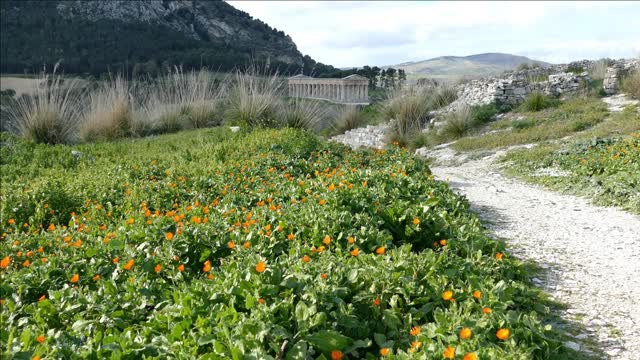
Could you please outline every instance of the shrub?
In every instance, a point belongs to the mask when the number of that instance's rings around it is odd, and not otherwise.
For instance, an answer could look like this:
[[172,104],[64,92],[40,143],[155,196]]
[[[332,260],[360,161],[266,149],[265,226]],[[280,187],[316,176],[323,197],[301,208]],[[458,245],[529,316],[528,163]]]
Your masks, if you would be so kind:
[[534,120],[530,119],[523,119],[521,120],[514,120],[511,125],[514,130],[523,130],[534,126],[538,123]]
[[361,127],[366,123],[366,118],[365,116],[358,106],[346,106],[339,111],[339,112],[331,126],[334,130],[334,134],[342,134],[349,130],[356,128]]
[[229,107],[227,114],[228,121],[238,124],[244,124],[250,127],[277,127],[283,124],[275,118],[280,104],[281,81],[276,74],[269,75],[264,73],[254,66],[243,72],[239,71],[236,72],[230,94]]
[[53,75],[43,74],[40,86],[35,86],[30,94],[21,96],[14,105],[7,109],[7,116],[10,127],[21,136],[38,143],[56,144],[69,143],[76,139],[76,132],[80,117],[78,106],[77,82],[73,80],[62,86],[63,80],[60,76],[55,76],[55,68]]
[[430,99],[430,109],[437,109],[442,108],[450,104],[457,99],[458,95],[457,96],[457,91],[455,87],[446,85],[444,85],[436,88],[433,94]]
[[558,106],[559,102],[558,100],[549,98],[549,97],[539,92],[535,92],[528,95],[520,106],[519,111],[525,111],[534,112],[542,110],[546,108]]
[[446,115],[444,124],[440,130],[440,134],[446,139],[455,139],[460,138],[468,134],[471,129],[475,126],[474,117],[473,119],[471,108],[467,106],[463,106],[452,112]]
[[608,59],[600,59],[594,63],[590,69],[590,75],[593,80],[603,80],[606,74],[607,69],[609,65],[609,63]]
[[631,97],[636,99],[640,99],[640,70],[635,70],[622,79],[621,86],[622,91]]
[[284,105],[280,112],[280,115],[285,125],[292,128],[311,129],[316,129],[319,123],[325,119],[327,115],[327,108],[322,102],[299,99],[293,99],[293,100]]
[[80,135],[83,140],[94,140],[99,139],[112,140],[124,137],[130,136],[132,132],[133,115],[132,102],[130,96],[130,89],[128,81],[118,76],[115,80],[107,82],[89,95],[89,103],[83,117],[83,121],[80,130]]
[[494,103],[483,105],[478,105],[471,107],[471,115],[473,119],[476,124],[485,124],[493,120],[494,120],[495,116],[500,112],[497,105]]
[[419,131],[425,126],[430,117],[429,113],[432,109],[432,97],[433,93],[431,90],[419,89],[412,89],[408,91],[398,91],[389,99],[385,105],[383,112],[387,119],[392,120],[391,131],[400,137],[404,137]]

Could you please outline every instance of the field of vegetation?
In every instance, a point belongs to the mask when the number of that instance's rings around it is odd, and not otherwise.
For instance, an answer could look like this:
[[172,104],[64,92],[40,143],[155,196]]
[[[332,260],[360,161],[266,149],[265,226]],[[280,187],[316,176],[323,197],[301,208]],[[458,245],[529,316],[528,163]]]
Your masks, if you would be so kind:
[[[522,149],[509,152],[502,160],[508,163],[507,172],[528,181],[542,184],[553,189],[591,198],[598,204],[608,206],[617,206],[636,213],[640,213],[640,131],[640,117],[635,106],[628,106],[624,112],[613,115],[606,121],[586,131],[575,135],[574,139],[565,143],[546,143],[532,149]],[[539,174],[540,170],[550,169],[561,174]]]
[[453,194],[445,183],[434,181],[426,164],[402,148],[354,152],[340,145],[327,143],[307,131],[287,129],[232,132],[223,127],[188,131],[149,138],[73,146],[34,144],[3,132],[0,153],[2,185],[0,260],[1,350],[4,356],[19,358],[141,358],[326,359],[387,358],[444,359],[525,359],[576,358],[562,346],[558,329],[550,324],[543,294],[529,284],[527,268],[504,252],[504,244],[487,236],[465,200]]

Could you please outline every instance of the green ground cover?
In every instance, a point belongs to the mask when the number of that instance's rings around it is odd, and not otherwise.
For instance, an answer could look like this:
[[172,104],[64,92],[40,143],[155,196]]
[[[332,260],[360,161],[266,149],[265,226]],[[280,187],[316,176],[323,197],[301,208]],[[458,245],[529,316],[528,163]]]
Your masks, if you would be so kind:
[[580,356],[563,347],[561,335],[550,322],[544,295],[529,284],[527,267],[505,253],[503,243],[488,237],[462,197],[453,194],[445,183],[434,181],[425,162],[396,147],[383,151],[352,151],[340,145],[327,143],[307,132],[291,130],[263,130],[247,133],[217,128],[108,143],[48,146],[30,143],[2,133],[1,143],[0,303],[0,349],[4,356],[19,358],[92,358],[309,359],[404,358],[425,359],[574,359]]

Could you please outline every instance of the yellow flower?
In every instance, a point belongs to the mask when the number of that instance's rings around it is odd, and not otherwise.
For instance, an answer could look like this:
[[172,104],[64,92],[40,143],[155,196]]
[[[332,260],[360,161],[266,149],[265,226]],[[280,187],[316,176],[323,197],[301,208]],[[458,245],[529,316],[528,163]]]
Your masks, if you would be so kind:
[[418,336],[416,335],[420,334],[421,330],[419,327],[415,326],[410,329],[410,335],[414,336]]
[[477,356],[475,355],[476,354],[471,352],[464,355],[463,360],[477,360]]
[[449,359],[454,359],[455,357],[455,348],[451,347],[447,347],[443,353],[444,358]]
[[509,338],[510,333],[509,329],[504,328],[500,328],[496,333],[496,337],[500,340],[505,340]]

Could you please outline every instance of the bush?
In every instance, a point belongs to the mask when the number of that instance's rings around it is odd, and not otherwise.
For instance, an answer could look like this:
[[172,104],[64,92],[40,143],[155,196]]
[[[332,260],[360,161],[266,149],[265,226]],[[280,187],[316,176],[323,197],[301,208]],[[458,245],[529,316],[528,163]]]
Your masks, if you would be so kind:
[[559,105],[559,100],[550,98],[544,94],[537,92],[535,92],[530,94],[525,98],[524,102],[520,105],[519,110],[522,111],[534,112]]
[[281,81],[276,74],[271,75],[265,74],[256,67],[250,67],[247,71],[243,72],[239,71],[236,72],[230,95],[229,108],[227,114],[228,120],[236,124],[242,124],[252,127],[278,127],[282,125],[282,122],[276,119],[277,111],[280,106]]
[[398,91],[389,99],[385,105],[383,112],[386,118],[392,120],[391,131],[396,134],[393,136],[405,137],[421,130],[427,123],[430,117],[429,113],[433,108],[433,92],[429,90],[419,89],[412,89],[408,91]]
[[473,119],[476,124],[485,124],[495,119],[495,116],[500,112],[498,106],[494,103],[489,104],[472,106],[471,110],[471,115]]
[[450,104],[457,99],[458,96],[455,87],[443,85],[436,88],[434,93],[430,98],[430,108],[434,110],[437,109],[442,108]]
[[640,70],[635,70],[622,79],[621,86],[622,91],[631,97],[635,99],[640,99]]
[[352,129],[362,127],[366,122],[366,118],[364,114],[358,106],[346,106],[341,110],[339,112],[331,126],[334,130],[334,134],[342,134]]
[[606,74],[607,69],[609,65],[609,60],[607,59],[601,59],[597,61],[596,61],[590,69],[590,75],[593,80],[603,80]]
[[538,123],[534,120],[530,119],[524,119],[520,120],[514,120],[512,123],[512,128],[515,130],[523,130],[534,126]]
[[16,133],[23,137],[38,143],[56,144],[69,143],[75,141],[77,128],[80,118],[80,114],[78,102],[77,82],[73,80],[62,86],[63,80],[60,76],[55,76],[55,70],[53,75],[44,74],[40,86],[35,86],[31,94],[21,96],[7,111],[8,123]]
[[469,132],[476,124],[472,115],[471,107],[464,106],[446,115],[444,124],[440,130],[440,134],[446,139],[458,139],[468,134]]
[[80,132],[81,138],[86,141],[101,139],[112,140],[129,136],[132,134],[133,124],[133,115],[132,102],[130,98],[130,88],[128,82],[121,77],[117,77],[114,81],[110,81],[104,84],[98,89],[92,92],[89,97],[89,104],[84,114]]
[[296,98],[285,104],[280,112],[280,115],[285,125],[292,128],[307,129],[313,130],[327,117],[327,109],[326,105],[316,101],[298,99]]

